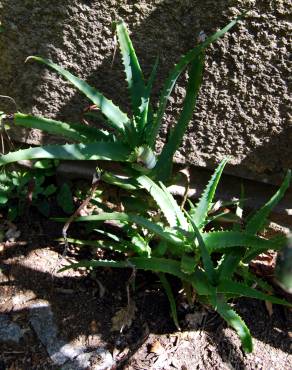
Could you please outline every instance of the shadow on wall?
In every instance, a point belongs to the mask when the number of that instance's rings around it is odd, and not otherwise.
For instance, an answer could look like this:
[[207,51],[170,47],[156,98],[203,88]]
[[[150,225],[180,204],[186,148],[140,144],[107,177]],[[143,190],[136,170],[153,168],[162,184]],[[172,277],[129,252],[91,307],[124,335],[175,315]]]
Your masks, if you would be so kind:
[[[237,176],[273,184],[278,185],[282,183],[284,176],[288,169],[292,169],[292,125],[288,125],[280,134],[272,135],[267,139],[267,141],[257,146],[240,162],[240,166],[232,166],[232,173]],[[290,151],[291,152],[291,156],[287,157],[286,153]],[[263,161],[269,166],[263,165]],[[274,160],[276,157],[277,161]]]
[[[129,26],[135,48],[147,79],[157,54],[160,58],[158,73],[159,78],[155,87],[154,96],[156,100],[162,84],[173,64],[188,50],[195,44],[197,36],[202,29],[208,34],[227,23],[230,18],[234,17],[234,5],[239,12],[241,2],[237,0],[190,0],[140,1],[138,7],[135,1],[125,0],[121,2],[89,0],[54,1],[44,0],[40,3],[33,0],[2,0],[2,22],[5,32],[0,35],[0,65],[3,72],[0,76],[0,94],[13,96],[22,112],[39,114],[70,122],[81,121],[84,109],[91,104],[67,83],[45,67],[36,63],[23,64],[28,55],[40,55],[50,59],[70,70],[74,74],[85,79],[126,111],[130,111],[129,101],[123,69],[118,51],[112,67],[113,55],[115,49],[111,22],[122,17]],[[181,159],[187,158],[192,164],[214,168],[216,160],[221,156],[230,153],[236,155],[234,166],[227,168],[226,172],[249,178],[278,183],[290,162],[286,159],[291,151],[291,129],[283,121],[281,133],[273,136],[268,131],[266,135],[270,142],[265,142],[261,124],[253,123],[249,129],[246,121],[233,122],[235,127],[224,127],[224,118],[210,128],[196,117],[198,126],[198,135],[192,134],[196,126],[191,127],[180,155]],[[161,131],[161,138],[165,139],[167,128],[179,113],[184,92],[182,82],[170,99],[168,113]],[[220,61],[223,51],[216,49],[215,59]],[[0,110],[5,110],[5,102],[0,99]],[[227,113],[219,106],[218,117]],[[252,139],[258,132],[258,139],[253,144]],[[36,135],[36,139],[42,141],[42,136]],[[228,73],[232,73],[232,61]],[[234,44],[234,40],[230,39],[229,44]],[[7,109],[12,110],[9,102]],[[219,134],[210,134],[210,130]]]
[[[84,1],[62,1],[64,2],[43,0],[41,5],[32,0],[3,0],[2,21],[5,30],[0,47],[0,65],[4,67],[5,75],[0,77],[1,93],[13,96],[22,111],[56,117],[68,121],[80,121],[83,110],[90,103],[55,74],[48,71],[45,67],[34,64],[22,64],[28,55],[39,55],[51,59],[69,69],[75,74],[83,78],[125,109],[129,110],[125,79],[118,54],[111,69],[114,50],[112,23],[115,19],[124,18],[130,28],[134,44],[147,78],[157,55],[161,58],[158,74],[160,78],[156,91],[158,91],[169,70],[182,54],[195,45],[198,33],[203,29],[208,33],[225,24],[228,17],[220,15],[234,2],[225,0],[217,1],[214,7],[214,1],[198,0],[184,0],[152,2],[148,1],[140,2],[138,7],[134,1],[123,1],[119,6],[116,2]],[[172,101],[172,108],[175,113],[179,108],[179,104]],[[177,93],[181,100],[183,92],[179,91]]]

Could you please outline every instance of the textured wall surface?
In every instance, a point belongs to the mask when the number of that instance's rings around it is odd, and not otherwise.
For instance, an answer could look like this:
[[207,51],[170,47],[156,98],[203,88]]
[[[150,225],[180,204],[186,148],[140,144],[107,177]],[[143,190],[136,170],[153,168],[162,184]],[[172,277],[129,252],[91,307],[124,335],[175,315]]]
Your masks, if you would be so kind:
[[[146,76],[148,76],[156,56],[160,55],[159,79],[155,88],[156,96],[168,71],[179,57],[195,44],[198,33],[203,30],[209,35],[248,7],[252,9],[246,18],[222,39],[208,49],[204,80],[196,112],[181,149],[176,158],[180,162],[190,163],[201,166],[214,167],[216,163],[226,155],[232,156],[229,172],[259,179],[277,182],[285,169],[292,166],[292,127],[289,118],[288,62],[289,44],[288,36],[291,31],[289,20],[289,0],[144,0],[140,1],[122,0],[41,0],[0,0],[0,17],[4,31],[0,36],[0,94],[13,96],[22,112],[39,114],[75,122],[80,120],[84,109],[90,104],[66,82],[43,66],[32,63],[23,64],[28,55],[39,55],[49,58],[85,79],[127,110],[128,106],[128,96],[119,57],[116,57],[111,68],[114,49],[112,22],[121,17],[127,22],[131,31],[133,42]],[[168,127],[174,123],[179,114],[184,93],[184,83],[183,79],[170,100],[161,135],[163,142]],[[11,109],[4,100],[0,98],[0,109]]]

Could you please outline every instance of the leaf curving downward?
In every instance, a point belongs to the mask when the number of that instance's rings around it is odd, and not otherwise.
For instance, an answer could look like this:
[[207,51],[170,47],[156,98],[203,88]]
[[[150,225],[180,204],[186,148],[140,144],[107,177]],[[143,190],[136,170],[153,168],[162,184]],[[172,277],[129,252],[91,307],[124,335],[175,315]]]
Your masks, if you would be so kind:
[[276,205],[283,197],[286,191],[289,187],[291,179],[291,170],[288,170],[284,180],[280,188],[272,197],[261,209],[256,212],[254,216],[249,219],[246,226],[246,231],[252,234],[254,234],[262,230],[262,229],[265,225],[266,222],[269,215],[272,210]]
[[218,294],[210,297],[211,303],[215,309],[224,319],[228,324],[236,330],[241,341],[243,349],[247,353],[251,353],[253,349],[252,338],[249,330],[245,323],[239,315],[230,307],[226,301],[223,296]]
[[16,113],[14,116],[14,124],[17,126],[21,126],[27,128],[32,128],[39,129],[48,133],[63,136],[66,138],[82,142],[95,141],[99,140],[106,141],[113,141],[113,137],[108,133],[104,131],[88,126],[80,124],[72,123],[68,123],[42,117],[29,115],[20,113]]
[[141,186],[147,190],[153,198],[160,208],[168,222],[171,227],[181,226],[184,230],[188,230],[188,224],[182,212],[175,201],[172,196],[165,187],[161,184],[162,188],[157,185],[153,180],[146,176],[140,176],[137,180]]

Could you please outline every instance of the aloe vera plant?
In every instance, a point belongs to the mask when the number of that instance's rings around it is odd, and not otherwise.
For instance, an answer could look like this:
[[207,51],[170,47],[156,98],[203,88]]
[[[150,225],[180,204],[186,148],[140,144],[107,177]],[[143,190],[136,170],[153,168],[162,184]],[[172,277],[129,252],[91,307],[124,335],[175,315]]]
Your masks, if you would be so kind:
[[[237,332],[241,340],[244,351],[252,352],[252,340],[248,327],[227,301],[233,298],[243,296],[255,298],[278,304],[289,305],[286,301],[270,295],[271,287],[265,282],[253,275],[248,268],[248,263],[252,258],[269,249],[280,250],[286,243],[286,237],[275,237],[269,240],[263,238],[258,233],[262,228],[274,205],[280,201],[289,186],[291,175],[289,170],[279,190],[255,215],[250,218],[245,227],[240,228],[236,224],[232,230],[207,231],[206,226],[212,219],[209,215],[217,185],[227,160],[226,158],[219,165],[205,189],[199,201],[195,206],[191,204],[190,211],[182,210],[167,189],[162,183],[158,184],[144,174],[137,178],[138,183],[149,192],[157,204],[162,216],[158,222],[140,215],[116,212],[112,213],[103,213],[79,218],[75,221],[84,222],[93,222],[107,220],[116,220],[125,225],[133,225],[131,240],[120,237],[109,235],[107,240],[87,241],[83,240],[69,239],[71,243],[107,248],[126,253],[131,252],[131,256],[122,261],[90,260],[73,264],[62,269],[85,267],[99,267],[103,266],[131,268],[146,270],[150,270],[158,274],[170,302],[171,311],[174,322],[179,327],[176,310],[175,299],[166,275],[173,275],[180,279],[188,290],[193,289],[200,300],[212,306]],[[256,281],[258,289],[252,287]]]
[[[240,17],[239,17],[192,49],[180,59],[170,72],[163,86],[156,111],[151,102],[151,91],[156,75],[158,61],[155,62],[151,73],[146,82],[124,21],[117,22],[116,29],[132,106],[132,116],[130,117],[120,108],[98,91],[87,83],[51,61],[37,56],[31,56],[27,60],[34,61],[44,64],[62,76],[88,98],[101,113],[106,120],[106,124],[109,130],[103,130],[79,124],[75,124],[19,113],[13,115],[14,125],[29,128],[37,128],[51,134],[59,135],[76,143],[75,144],[57,145],[51,145],[26,149],[0,156],[0,166],[20,160],[48,159],[85,160],[105,160],[118,161],[127,163],[128,174],[135,179],[142,172],[146,173],[152,178],[165,181],[169,179],[171,173],[173,156],[181,141],[194,110],[201,83],[204,61],[204,54],[207,47],[221,37],[234,26]],[[183,108],[177,123],[172,130],[170,137],[158,158],[155,154],[155,146],[168,100],[179,77],[189,67],[189,78]],[[129,188],[139,185],[134,180],[132,184],[108,173],[103,173],[103,180]]]

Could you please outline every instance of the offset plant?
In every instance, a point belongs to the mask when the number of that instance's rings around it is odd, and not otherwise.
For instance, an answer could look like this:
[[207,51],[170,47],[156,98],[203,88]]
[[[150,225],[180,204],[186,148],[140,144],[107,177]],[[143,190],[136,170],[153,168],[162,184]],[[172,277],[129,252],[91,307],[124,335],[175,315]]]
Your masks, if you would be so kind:
[[[108,130],[103,130],[80,124],[73,124],[19,113],[13,114],[13,121],[16,126],[22,126],[28,128],[35,128],[73,140],[76,144],[52,145],[31,148],[9,153],[0,157],[0,166],[20,160],[49,159],[72,160],[108,160],[128,163],[128,172],[134,179],[142,172],[147,173],[150,177],[165,181],[170,178],[174,153],[178,148],[194,110],[202,78],[205,50],[208,46],[222,36],[238,22],[239,17],[192,49],[173,67],[163,86],[156,111],[152,108],[151,99],[151,89],[156,76],[158,61],[157,59],[146,83],[140,66],[136,54],[125,25],[122,21],[116,24],[116,29],[128,86],[131,98],[132,116],[130,117],[111,101],[98,91],[87,83],[51,61],[37,56],[30,56],[28,60],[40,62],[46,65],[61,75],[81,92],[90,99],[97,109],[99,109],[105,119]],[[172,131],[168,141],[164,146],[161,153],[157,158],[154,152],[157,138],[168,100],[179,76],[189,67],[189,76],[183,108],[180,116]],[[102,177],[106,181],[130,188],[138,185],[135,181],[131,183],[106,172]]]
[[[75,220],[81,222],[93,222],[107,220],[116,220],[126,225],[127,230],[129,224],[133,225],[130,235],[131,240],[97,230],[107,236],[107,240],[90,241],[71,239],[67,241],[81,245],[87,245],[129,253],[130,257],[122,261],[88,260],[67,266],[61,270],[82,267],[111,267],[150,270],[158,274],[168,297],[174,322],[179,327],[176,310],[175,300],[166,275],[173,275],[180,278],[187,292],[194,290],[199,300],[212,306],[237,332],[241,340],[244,351],[252,352],[252,339],[248,328],[242,319],[232,308],[228,300],[242,296],[268,301],[276,304],[291,305],[285,301],[270,295],[272,288],[266,283],[249,271],[248,264],[254,257],[267,250],[280,250],[286,243],[286,237],[275,237],[269,240],[265,239],[257,234],[265,227],[270,212],[283,196],[289,185],[292,172],[288,172],[280,188],[270,200],[246,222],[245,227],[235,224],[232,230],[224,231],[207,231],[205,226],[215,219],[209,216],[216,188],[227,160],[223,160],[216,170],[196,206],[190,203],[190,211],[181,210],[176,201],[161,182],[159,186],[144,174],[137,178],[138,183],[149,192],[157,204],[164,217],[160,222],[134,214],[114,212],[81,217]],[[258,289],[253,288],[255,282]]]

